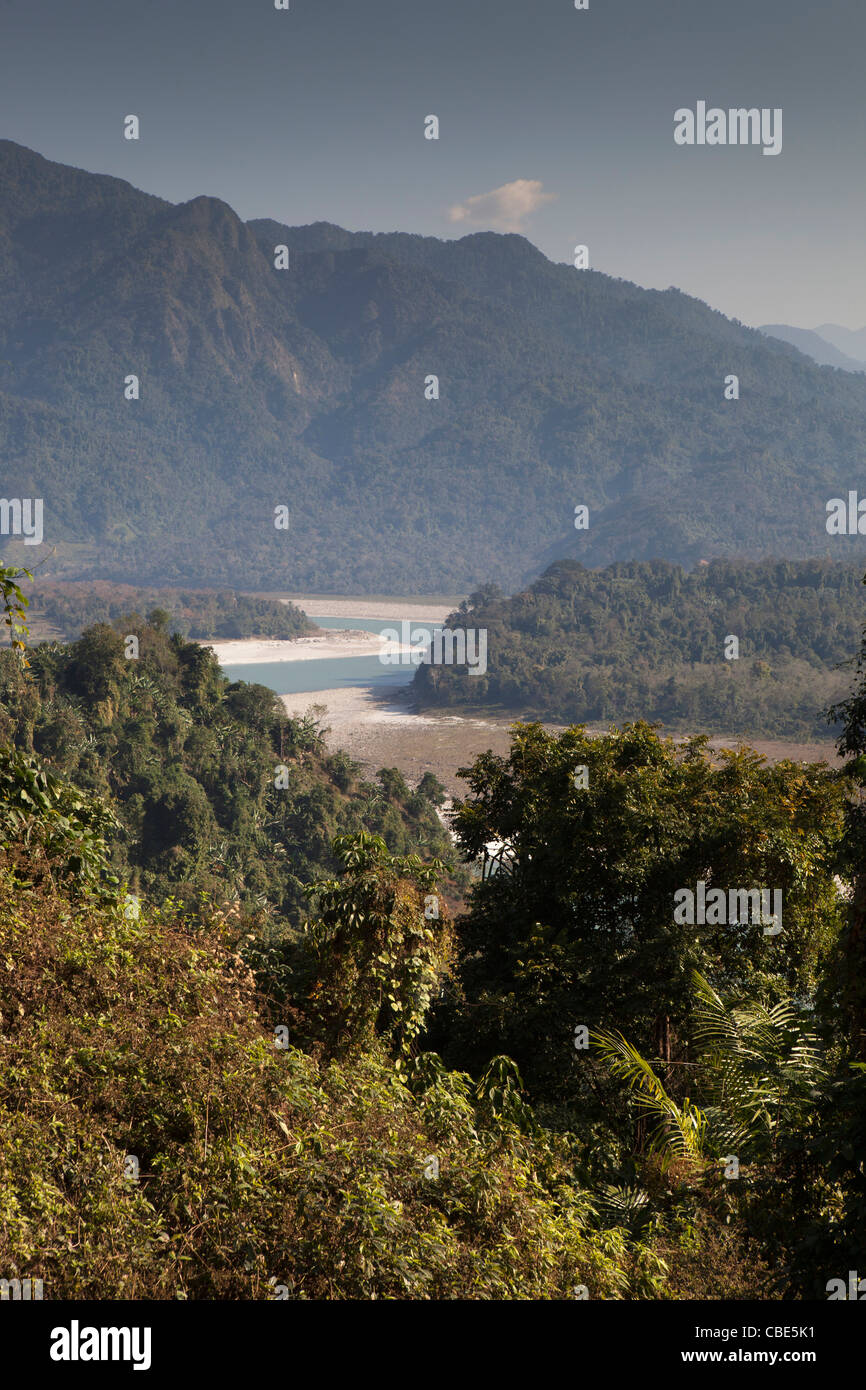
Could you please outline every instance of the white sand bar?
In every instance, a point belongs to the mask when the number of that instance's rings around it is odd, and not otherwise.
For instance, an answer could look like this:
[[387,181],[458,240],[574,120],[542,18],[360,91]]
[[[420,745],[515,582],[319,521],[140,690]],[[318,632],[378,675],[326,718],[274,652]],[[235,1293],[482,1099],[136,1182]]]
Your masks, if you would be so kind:
[[410,653],[413,647],[389,640],[383,635],[357,629],[333,630],[328,629],[316,634],[292,639],[233,639],[202,644],[210,647],[221,666],[291,662],[352,657],[375,656],[385,652],[395,656],[399,653]]
[[289,717],[297,717],[307,712],[314,706],[325,707],[328,712],[322,723],[335,730],[349,725],[358,726],[374,721],[403,722],[420,725],[432,723],[432,719],[424,719],[411,714],[406,704],[401,704],[389,699],[382,691],[372,687],[355,686],[312,692],[301,692],[284,694],[279,697]]
[[221,666],[303,661],[378,654],[383,649],[383,640],[376,634],[353,629],[325,631],[319,634],[291,639],[235,639],[203,644],[210,646]]
[[[433,714],[421,715],[413,713],[409,705],[409,697],[404,687],[401,699],[393,699],[380,687],[353,686],[312,692],[295,692],[278,696],[290,718],[303,715],[316,706],[325,708],[326,714],[321,722],[335,731],[344,731],[349,727],[357,731],[363,726],[390,725],[409,729],[424,728],[444,728],[448,726],[471,726],[490,729],[498,727],[497,723],[465,716]],[[340,746],[336,739],[335,746]]]

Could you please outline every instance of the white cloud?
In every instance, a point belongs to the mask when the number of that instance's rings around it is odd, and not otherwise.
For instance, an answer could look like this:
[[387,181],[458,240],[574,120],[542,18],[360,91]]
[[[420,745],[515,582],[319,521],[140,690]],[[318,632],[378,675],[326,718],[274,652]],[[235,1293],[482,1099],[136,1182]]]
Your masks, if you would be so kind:
[[539,180],[518,179],[489,192],[469,197],[465,202],[453,205],[448,212],[451,222],[463,222],[505,232],[522,232],[524,220],[544,204],[554,200],[558,195],[543,192],[543,183]]

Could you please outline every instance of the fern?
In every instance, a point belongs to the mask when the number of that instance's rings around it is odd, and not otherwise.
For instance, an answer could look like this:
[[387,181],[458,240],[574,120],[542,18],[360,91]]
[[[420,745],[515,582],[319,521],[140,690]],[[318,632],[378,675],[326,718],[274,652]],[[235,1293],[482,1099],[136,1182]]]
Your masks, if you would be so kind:
[[692,972],[697,999],[695,1037],[702,1063],[702,1082],[708,1093],[707,1115],[715,1138],[725,1147],[746,1150],[755,1157],[765,1157],[774,1147],[781,1127],[794,1127],[827,1075],[817,1038],[804,1024],[791,1000],[781,1001],[770,1007],[754,1001],[739,1007],[727,1005],[699,972]]

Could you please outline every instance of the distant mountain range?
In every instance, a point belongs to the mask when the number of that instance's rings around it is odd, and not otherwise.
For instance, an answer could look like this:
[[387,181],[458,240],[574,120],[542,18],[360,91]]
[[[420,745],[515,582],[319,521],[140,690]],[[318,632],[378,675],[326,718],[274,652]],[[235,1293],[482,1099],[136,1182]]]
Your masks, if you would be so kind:
[[[861,538],[827,536],[825,502],[862,484],[866,434],[866,377],[818,366],[793,347],[730,319],[676,290],[648,291],[623,280],[551,263],[522,236],[479,233],[452,242],[408,234],[352,233],[326,223],[294,228],[267,221],[244,222],[221,200],[204,196],[176,206],[115,179],[61,166],[11,142],[0,142],[0,490],[5,498],[43,497],[45,547],[4,542],[5,556],[29,564],[54,551],[41,573],[163,584],[195,583],[340,592],[467,592],[485,580],[513,588],[563,554],[591,565],[657,556],[689,565],[712,556],[825,555],[847,558],[866,550]],[[590,507],[589,529],[574,530],[575,506]],[[724,399],[725,377],[739,376],[739,400]],[[139,377],[140,400],[124,399],[125,381]],[[274,268],[277,245],[289,247],[289,269]],[[289,530],[273,525],[278,506],[289,506]]]
[[866,361],[851,355],[841,344],[846,343],[849,349],[861,351],[866,359],[866,329],[855,332],[836,325],[826,324],[815,330],[808,330],[782,324],[767,324],[761,326],[760,331],[773,337],[789,343],[821,365],[829,365],[849,371],[866,372]]
[[815,331],[838,349],[854,358],[859,359],[862,363],[866,363],[866,327],[856,330],[851,330],[835,324],[824,324],[818,326]]

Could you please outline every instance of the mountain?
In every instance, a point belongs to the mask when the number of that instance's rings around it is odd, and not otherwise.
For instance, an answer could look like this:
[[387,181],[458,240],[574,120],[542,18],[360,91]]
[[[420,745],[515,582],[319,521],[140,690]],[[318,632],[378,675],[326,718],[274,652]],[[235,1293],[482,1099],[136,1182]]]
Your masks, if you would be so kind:
[[804,329],[782,324],[766,324],[760,326],[760,331],[790,344],[819,364],[833,366],[849,371],[866,372],[866,361],[861,361],[841,351],[817,331]]
[[839,350],[853,357],[866,361],[866,327],[856,330],[852,330],[836,324],[828,323],[819,326],[815,331]]
[[[857,485],[866,441],[866,379],[833,370],[673,289],[662,292],[548,260],[522,236],[479,233],[454,241],[404,234],[352,233],[326,223],[294,228],[263,220],[245,223],[222,201],[204,196],[176,206],[119,180],[61,166],[9,141],[0,143],[0,437],[3,496],[43,498],[45,548],[7,542],[6,559],[28,564],[48,553],[42,575],[340,592],[465,592],[488,580],[513,588],[563,553],[590,565],[656,556],[689,565],[706,556],[860,554],[863,542],[825,532],[826,501]],[[577,504],[590,506],[589,530],[573,530]],[[725,377],[739,376],[740,399],[724,400]],[[275,269],[274,247],[290,247],[290,269]],[[124,399],[125,378],[139,377],[141,399]],[[425,399],[425,380],[439,377],[440,399]],[[273,524],[280,505],[290,508],[288,531]]]

